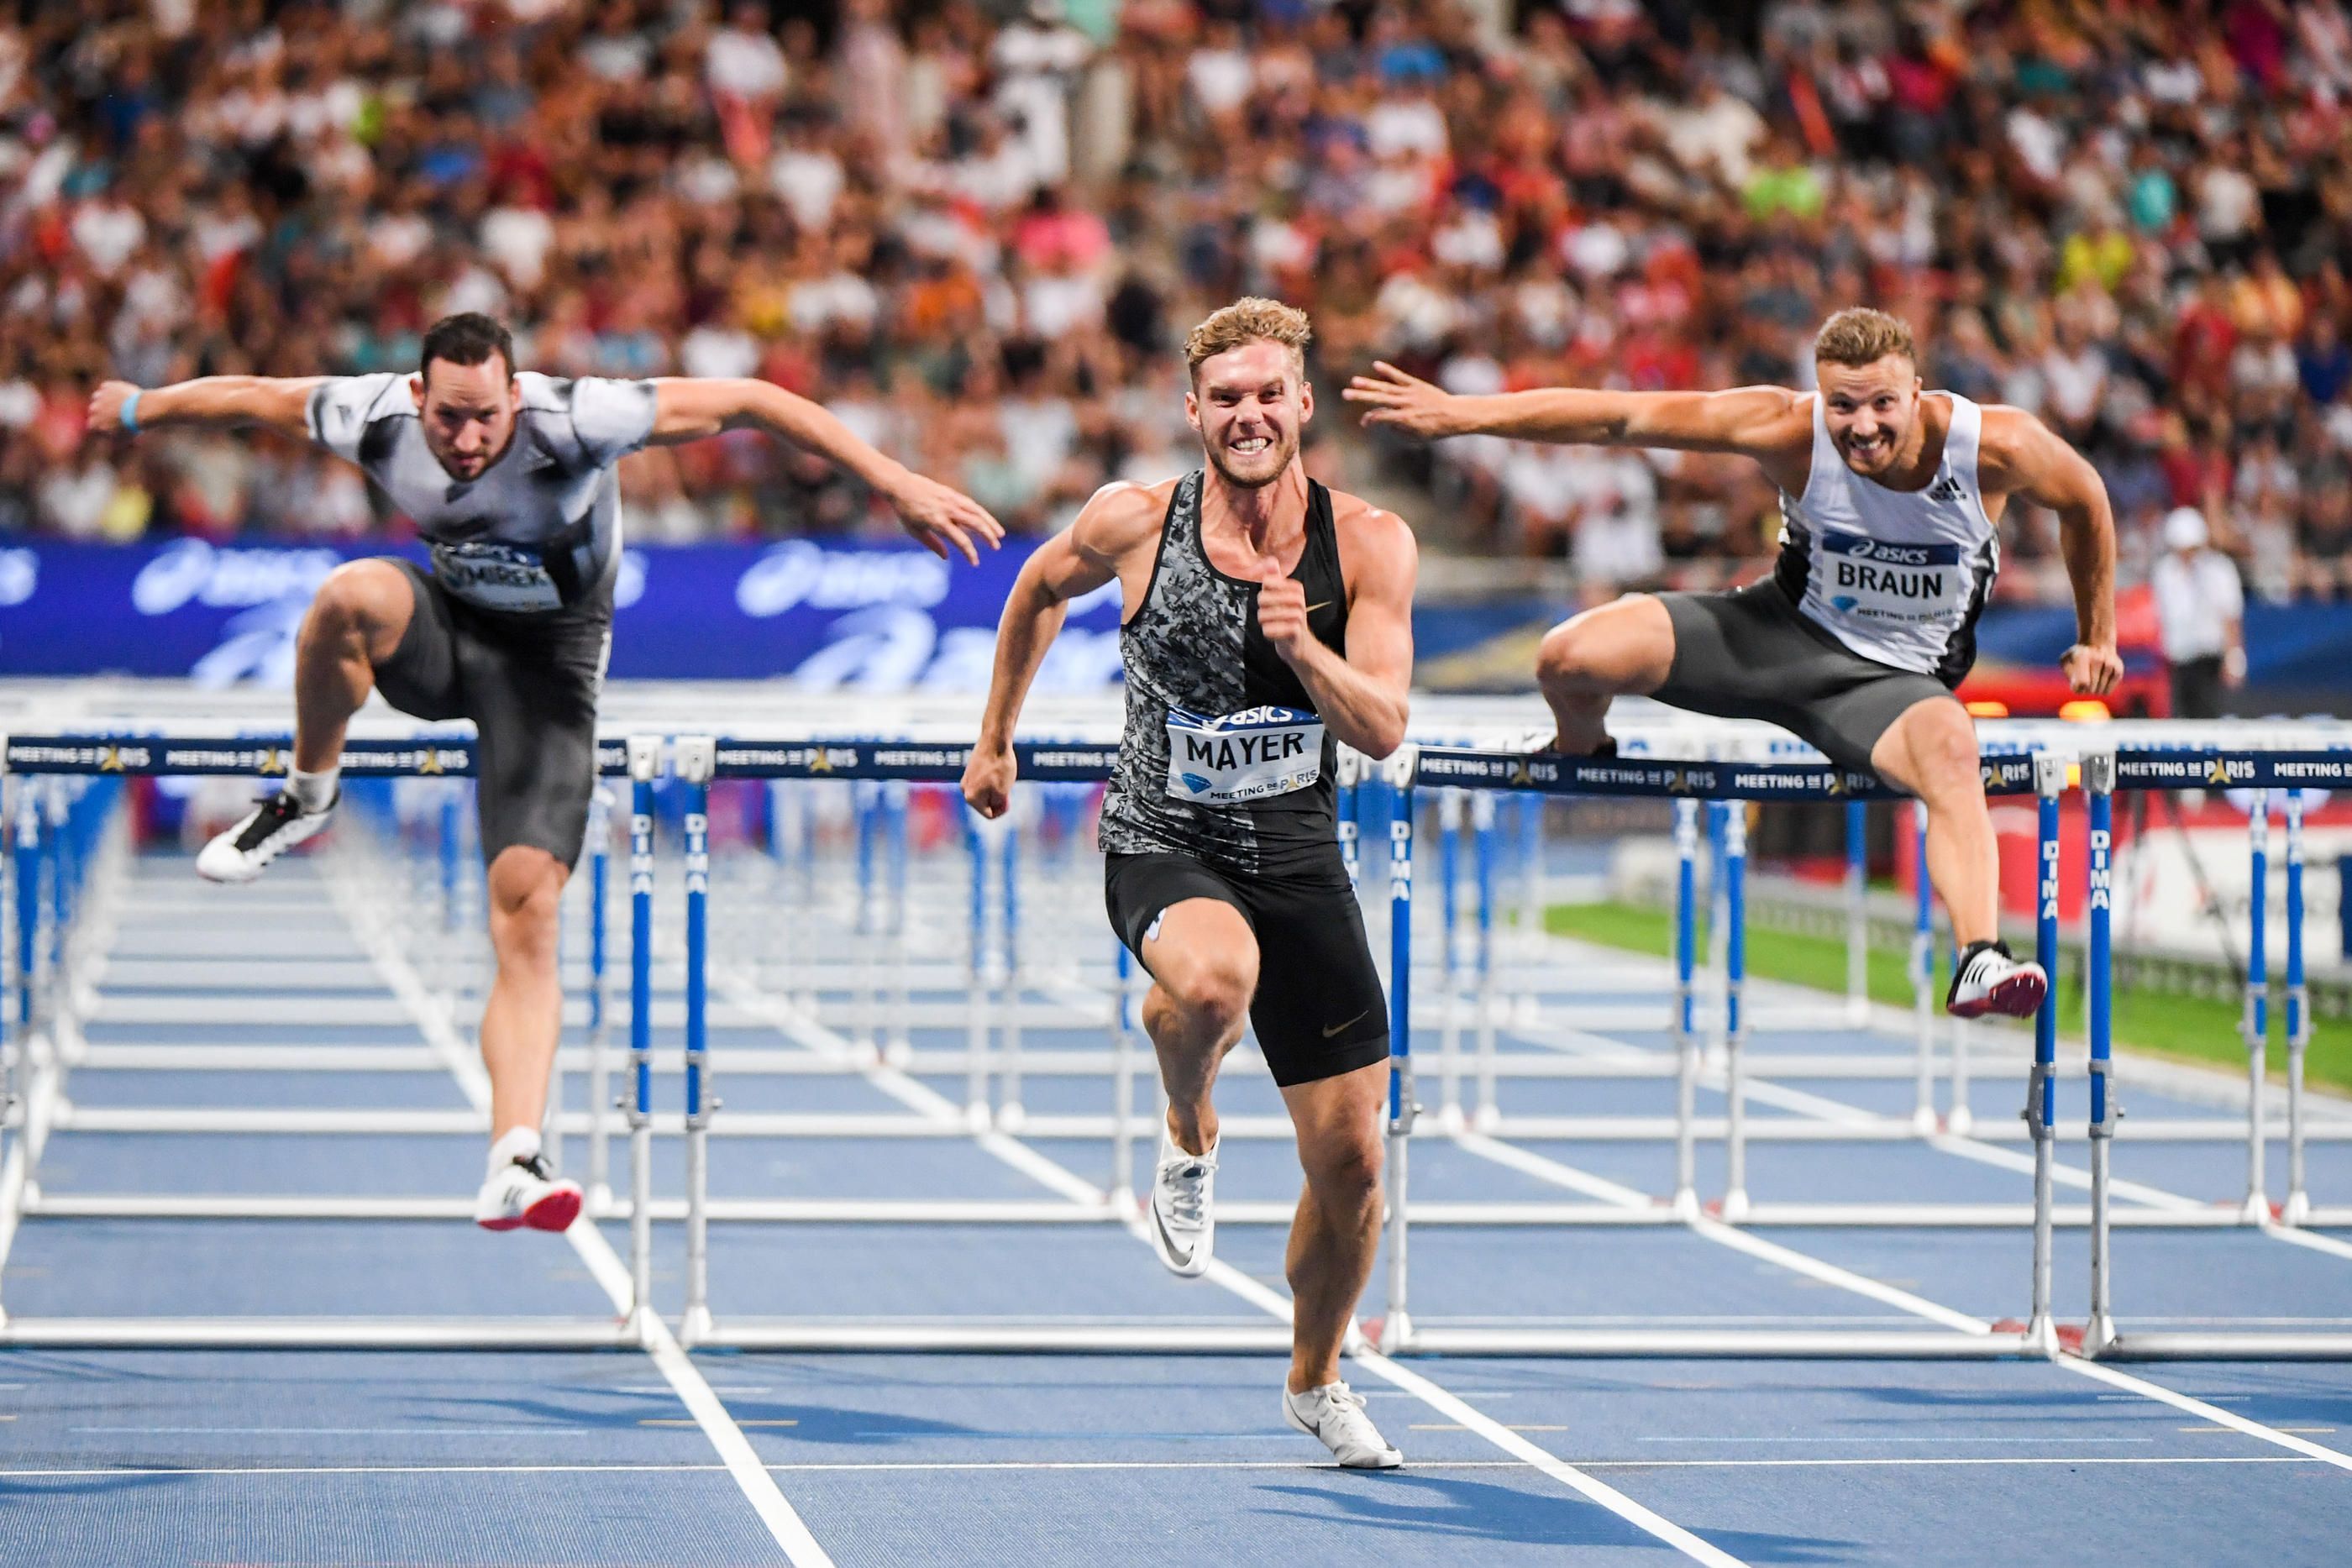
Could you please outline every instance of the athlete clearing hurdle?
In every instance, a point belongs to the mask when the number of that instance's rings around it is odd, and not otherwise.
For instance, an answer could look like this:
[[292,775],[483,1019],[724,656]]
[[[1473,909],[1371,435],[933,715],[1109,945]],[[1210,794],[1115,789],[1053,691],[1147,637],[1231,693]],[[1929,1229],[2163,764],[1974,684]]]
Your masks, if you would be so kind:
[[334,812],[346,724],[374,689],[399,711],[427,720],[470,718],[477,727],[478,799],[496,969],[481,1025],[480,1046],[492,1087],[492,1148],[475,1217],[486,1229],[566,1229],[582,1207],[578,1184],[554,1178],[542,1155],[541,1129],[562,1022],[557,947],[559,897],[582,848],[595,778],[595,717],[609,647],[622,530],[615,464],[644,445],[686,442],[734,428],[761,429],[826,456],[867,481],[928,548],[977,562],[976,542],[995,547],[1003,529],[978,503],[877,453],[822,408],[763,381],[701,378],[564,379],[516,370],[508,329],[486,316],[466,312],[435,323],[424,337],[418,372],[293,379],[216,376],[147,390],[109,381],[90,399],[91,427],[132,435],[153,425],[250,422],[314,442],[358,466],[430,546],[431,570],[397,557],[352,560],[327,577],[301,623],[296,649],[294,763],[286,787],[200,852],[197,873],[215,883],[251,882],[279,854],[319,832]]
[[1999,566],[1998,520],[2013,495],[2056,512],[2076,607],[2078,638],[2061,661],[2073,692],[2103,696],[2120,680],[2113,592],[2115,538],[2108,497],[2092,465],[2027,412],[1922,390],[1909,327],[1885,312],[1857,308],[1832,315],[1816,334],[1817,393],[1757,386],[1708,393],[1547,389],[1489,396],[1457,396],[1382,363],[1342,394],[1369,407],[1363,422],[1427,439],[1483,433],[1535,441],[1736,453],[1754,459],[1782,492],[1781,550],[1771,579],[1731,592],[1632,594],[1570,619],[1544,638],[1537,674],[1557,725],[1555,748],[1571,756],[1613,752],[1602,723],[1612,697],[1637,694],[1706,715],[1770,719],[1805,738],[1843,767],[1868,768],[1922,800],[1927,810],[1927,874],[1948,907],[1961,952],[1946,1005],[1956,1017],[2033,1014],[2048,988],[2041,967],[2015,959],[1997,936],[1998,849],[1983,790],[1972,720],[1952,694],[1975,659],[1974,632]]

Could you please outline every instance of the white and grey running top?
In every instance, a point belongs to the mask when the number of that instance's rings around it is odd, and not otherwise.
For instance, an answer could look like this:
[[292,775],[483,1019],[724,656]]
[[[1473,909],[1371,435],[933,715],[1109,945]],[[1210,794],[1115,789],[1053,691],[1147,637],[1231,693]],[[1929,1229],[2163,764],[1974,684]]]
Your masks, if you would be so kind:
[[1983,507],[1978,470],[1982,422],[1980,406],[1954,392],[1925,393],[1949,401],[1951,414],[1942,458],[1933,480],[1918,492],[1892,490],[1851,473],[1829,435],[1822,397],[1812,397],[1813,438],[1808,483],[1801,497],[1782,494],[1782,549],[1776,570],[1778,584],[1806,617],[1858,655],[1958,685],[1975,658],[1975,630],[1999,566],[1998,535]]
[[509,447],[475,480],[455,480],[430,453],[407,375],[391,372],[329,379],[312,392],[307,413],[312,438],[356,465],[415,526],[433,555],[435,576],[452,594],[484,609],[527,615],[576,608],[601,614],[607,604],[623,535],[614,463],[645,444],[654,430],[655,397],[652,382],[555,378],[520,371],[521,413]]

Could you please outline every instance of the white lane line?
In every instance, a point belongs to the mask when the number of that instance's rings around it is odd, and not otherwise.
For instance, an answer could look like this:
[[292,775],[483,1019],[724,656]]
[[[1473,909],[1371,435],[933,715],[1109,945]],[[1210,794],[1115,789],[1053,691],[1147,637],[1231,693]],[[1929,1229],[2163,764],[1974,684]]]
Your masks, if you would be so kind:
[[[1763,1239],[1717,1220],[1702,1218],[1690,1222],[1690,1229],[1706,1239],[1782,1264],[1821,1281],[1969,1332],[1989,1332],[1989,1324],[1906,1291],[1900,1291],[1839,1266]],[[2223,1410],[2149,1381],[2069,1354],[2053,1358],[2054,1365],[2171,1406],[2300,1454],[2352,1470],[2352,1456]],[[1571,1180],[1591,1180],[1589,1175],[1560,1165],[1558,1177],[1547,1176],[1540,1166],[1560,1164],[1530,1155],[1527,1160],[1515,1161],[1512,1167],[1565,1186]]]
[[2060,1357],[2057,1363],[2080,1375],[2150,1398],[2243,1434],[2352,1472],[2352,1456],[2154,1383],[2122,1372],[2109,1365],[2069,1355]]
[[[1648,1459],[1578,1458],[1574,1463],[1584,1469],[1821,1469],[1955,1467],[2142,1467],[2218,1465],[2306,1465],[2315,1461],[2293,1454],[2170,1456],[1862,1456],[1813,1458]],[[519,1464],[189,1467],[0,1468],[0,1479],[68,1479],[119,1476],[224,1477],[369,1475],[719,1474],[727,1469],[720,1464]],[[769,1464],[775,1473],[892,1473],[1099,1471],[1270,1471],[1331,1474],[1338,1466],[1302,1460],[1006,1460],[999,1461],[803,1461]],[[1528,1468],[1517,1458],[1414,1461],[1406,1473],[1462,1470],[1517,1470]]]
[[[746,1437],[657,1313],[642,1314],[646,1352],[695,1419],[793,1568],[832,1568],[832,1561],[783,1495]],[[367,889],[354,885],[339,861],[326,880],[341,913],[382,977],[478,1113],[488,1113],[490,1082],[479,1058],[466,1049],[444,1009],[428,992],[383,918],[382,907]],[[586,1269],[619,1313],[630,1311],[634,1286],[628,1269],[593,1223],[575,1223],[564,1234]]]
[[[1361,1366],[1553,1479],[1708,1568],[1747,1568],[1740,1561],[1619,1491],[1570,1466],[1435,1384],[1364,1345],[1351,1344],[1349,1353]],[[1108,1194],[1013,1137],[989,1132],[975,1139],[982,1149],[1079,1202],[1101,1205],[1109,1202]],[[775,998],[766,998],[736,973],[720,981],[730,999],[750,1011],[756,1002],[768,1002],[767,1016],[798,1022],[787,1033],[845,1061],[853,1057],[846,1040]],[[1213,1260],[1203,1276],[1286,1322],[1291,1319],[1290,1302],[1272,1289],[1225,1262]],[[934,1092],[887,1065],[860,1065],[856,1069],[869,1082],[915,1109],[928,1109],[932,1103],[952,1114],[954,1107]],[[1129,1219],[1129,1233],[1148,1245],[1138,1216]]]

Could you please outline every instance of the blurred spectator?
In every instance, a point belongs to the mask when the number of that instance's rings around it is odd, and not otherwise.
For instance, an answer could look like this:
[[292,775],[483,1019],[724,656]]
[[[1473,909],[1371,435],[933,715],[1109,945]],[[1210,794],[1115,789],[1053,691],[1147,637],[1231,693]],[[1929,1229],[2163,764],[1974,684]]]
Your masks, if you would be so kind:
[[[2352,29],[2342,0],[2181,6],[2010,5],[1779,0],[1756,7],[1392,0],[1252,5],[1220,0],[845,0],[827,8],[730,0],[483,0],[415,7],[90,0],[0,12],[0,525],[112,538],[176,531],[304,537],[402,528],[320,456],[256,434],[184,433],[121,451],[83,449],[80,402],[96,378],[404,370],[434,314],[469,304],[511,317],[527,362],[559,374],[759,374],[834,404],[891,453],[983,489],[1016,527],[1048,528],[1104,477],[1164,477],[1193,462],[1172,342],[1186,322],[1246,287],[1281,293],[1314,313],[1320,463],[1378,464],[1437,497],[1416,520],[1438,543],[1564,557],[1594,593],[1646,582],[1708,585],[1761,572],[1773,544],[1775,497],[1741,465],[1686,455],[1568,453],[1490,442],[1364,449],[1335,392],[1374,356],[1459,386],[1810,384],[1809,333],[1830,309],[1867,299],[1912,317],[1931,384],[2032,407],[2091,456],[2115,494],[2128,574],[2147,570],[2164,512],[2197,507],[2261,595],[2344,595],[2352,434]],[[640,538],[879,530],[870,496],[767,443],[735,437],[632,460],[622,475]],[[2063,591],[2049,518],[2021,504],[2005,517],[2012,595]]]
[[2162,529],[2163,552],[2151,571],[2162,651],[2168,668],[2173,717],[2218,718],[2225,712],[2225,691],[2242,684],[2245,667],[2242,634],[2243,603],[2238,571],[2226,556],[2208,548],[2208,528],[2204,516],[2193,507],[2179,507],[2165,517]]

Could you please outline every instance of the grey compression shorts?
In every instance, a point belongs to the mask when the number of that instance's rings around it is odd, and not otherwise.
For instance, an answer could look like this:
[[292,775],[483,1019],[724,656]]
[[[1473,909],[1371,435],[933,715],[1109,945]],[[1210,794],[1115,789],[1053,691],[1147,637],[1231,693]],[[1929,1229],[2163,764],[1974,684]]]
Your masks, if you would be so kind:
[[482,852],[487,862],[514,844],[540,848],[570,868],[581,852],[595,778],[595,722],[611,628],[605,614],[572,612],[524,617],[487,612],[456,598],[413,562],[395,560],[413,588],[415,608],[394,657],[375,670],[376,685],[394,708],[425,720],[472,719],[478,732],[477,789]]
[[1654,696],[1671,706],[1716,716],[1764,719],[1788,728],[1843,767],[1867,770],[1874,746],[1900,715],[1922,700],[1957,701],[1951,691],[1933,676],[1898,668],[1856,654],[1805,618],[1773,580],[1769,580],[1729,592],[1670,592],[1658,594],[1672,621],[1675,648],[1667,679]]

